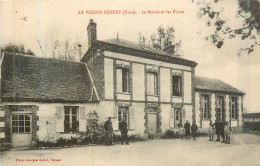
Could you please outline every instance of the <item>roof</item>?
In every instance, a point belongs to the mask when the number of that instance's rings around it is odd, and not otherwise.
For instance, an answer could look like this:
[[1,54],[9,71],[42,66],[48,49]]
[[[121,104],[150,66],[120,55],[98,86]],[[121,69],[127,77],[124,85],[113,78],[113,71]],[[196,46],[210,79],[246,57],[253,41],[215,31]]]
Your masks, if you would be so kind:
[[201,90],[206,90],[219,92],[223,92],[239,94],[245,94],[245,93],[239,90],[224,82],[218,79],[214,79],[202,77],[195,77],[195,89],[196,91]]
[[148,51],[153,53],[165,55],[170,56],[168,53],[162,50],[156,49],[155,48],[146,46],[146,45],[133,42],[117,38],[118,39],[111,39],[105,40],[105,42],[113,44],[120,46],[132,48],[138,50],[144,51]]
[[88,101],[91,97],[91,90],[92,86],[90,78],[88,74],[87,69],[84,63],[76,62],[70,62],[66,61],[47,58],[41,58],[37,57],[14,54],[5,54],[3,60],[1,68],[1,100],[22,101],[46,101],[53,102],[57,101],[64,102],[69,101],[76,102],[84,102]]
[[194,67],[198,66],[197,65],[196,61],[191,61],[180,57],[174,56],[162,50],[160,50],[150,47],[146,46],[142,44],[116,38],[117,39],[111,39],[103,41],[98,40],[94,41],[90,48],[84,56],[83,55],[82,61],[87,62],[90,57],[91,59],[90,53],[92,49],[102,49],[106,51],[109,51],[118,53],[131,55],[154,60],[177,64]]
[[260,118],[260,113],[244,113],[243,116],[243,118]]

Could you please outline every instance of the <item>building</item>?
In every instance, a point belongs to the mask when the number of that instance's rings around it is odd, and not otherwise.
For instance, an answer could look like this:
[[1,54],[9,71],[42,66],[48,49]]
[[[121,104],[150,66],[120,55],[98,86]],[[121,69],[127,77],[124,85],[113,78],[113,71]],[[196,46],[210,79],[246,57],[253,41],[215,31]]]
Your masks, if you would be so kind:
[[241,127],[243,123],[242,119],[243,107],[243,100],[245,93],[227,84],[220,80],[216,79],[212,79],[200,77],[196,77],[195,82],[195,92],[196,114],[196,121],[201,128],[205,128],[209,127],[209,122],[222,121],[227,121],[231,122],[231,127]]
[[[113,117],[113,126],[115,133],[119,134],[118,125],[123,116],[127,119],[130,134],[146,135],[162,133],[168,129],[174,129],[187,120],[191,122],[196,120],[200,127],[207,127],[206,118],[199,118],[203,109],[202,100],[204,95],[208,95],[208,119],[213,121],[215,116],[209,116],[214,109],[218,110],[213,103],[217,100],[219,95],[224,97],[222,103],[232,101],[233,97],[237,97],[237,126],[241,123],[239,116],[242,111],[242,97],[244,93],[240,91],[234,92],[227,89],[215,89],[205,84],[200,87],[201,83],[197,82],[200,78],[195,78],[195,72],[196,62],[174,56],[172,46],[167,47],[164,51],[155,49],[151,47],[123,40],[118,38],[104,41],[97,40],[97,31],[95,22],[91,19],[87,28],[89,48],[80,62],[72,62],[7,53],[2,56],[1,63],[1,89],[0,136],[1,142],[9,143],[13,147],[30,146],[38,140],[48,140],[55,141],[60,138],[68,139],[86,131],[86,121],[90,112],[97,112],[101,121],[105,121],[109,117]],[[231,86],[221,82],[220,88],[224,85],[233,90]],[[225,105],[225,110],[231,109]]]
[[246,132],[253,132],[258,131],[259,133],[260,129],[260,113],[243,113],[243,120],[244,128]]

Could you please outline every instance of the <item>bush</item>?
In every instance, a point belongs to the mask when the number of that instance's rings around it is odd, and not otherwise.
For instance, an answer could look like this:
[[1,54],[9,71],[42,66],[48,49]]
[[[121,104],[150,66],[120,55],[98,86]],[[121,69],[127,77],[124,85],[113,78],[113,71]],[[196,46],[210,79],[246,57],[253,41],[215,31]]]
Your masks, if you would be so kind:
[[179,137],[179,133],[177,132],[172,131],[174,130],[166,130],[166,132],[162,134],[162,139],[171,139],[178,138]]

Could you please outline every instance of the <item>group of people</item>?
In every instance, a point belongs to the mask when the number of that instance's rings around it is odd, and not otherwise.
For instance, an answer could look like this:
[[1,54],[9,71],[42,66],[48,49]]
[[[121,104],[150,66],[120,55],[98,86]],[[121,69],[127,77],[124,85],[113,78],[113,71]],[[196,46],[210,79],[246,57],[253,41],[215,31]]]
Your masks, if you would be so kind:
[[181,137],[183,134],[183,129],[186,137],[186,140],[188,140],[191,132],[193,139],[194,140],[196,140],[198,128],[197,124],[196,124],[194,120],[191,126],[189,122],[190,121],[186,121],[185,125],[184,123],[184,128],[181,127],[183,127],[181,124],[180,133]]
[[[230,144],[231,138],[230,136],[231,134],[232,129],[229,122],[221,121],[216,121],[214,124],[210,123],[209,126],[209,132],[208,130],[209,138],[210,138],[209,141],[213,141],[213,137],[215,133],[217,135],[217,139],[216,142],[220,142],[220,135],[222,138],[222,143]],[[190,121],[186,121],[185,125],[184,123],[184,128],[181,124],[179,130],[179,131],[181,138],[185,134],[187,141],[189,138],[190,134],[192,134],[193,140],[196,140],[197,135],[198,127],[194,121],[193,122],[191,126],[189,122]]]
[[[214,124],[210,123],[209,132],[210,140],[208,141],[213,141],[213,136],[215,132],[217,136],[217,138],[216,142],[220,142],[220,136],[222,137],[222,141],[221,143],[231,144],[230,143],[231,139],[230,135],[231,135],[232,130],[231,126],[229,122],[222,121],[220,122],[221,121],[216,121]],[[215,130],[214,132],[214,128],[215,126]]]
[[[113,128],[111,120],[111,117],[108,117],[108,120],[105,122],[104,127],[105,131],[106,143],[107,146],[112,145],[113,141]],[[123,117],[121,122],[119,122],[119,129],[121,133],[121,145],[125,144],[124,143],[125,141],[126,145],[129,145],[127,133],[128,133],[127,122],[125,121],[125,117],[124,119]]]
[[[220,135],[222,138],[222,143],[230,144],[230,136],[232,129],[229,122],[221,121],[223,122],[217,121],[213,124],[210,122],[209,126],[209,130],[208,133],[210,138],[209,141],[213,141],[214,134],[218,135],[217,136],[217,138],[216,142],[220,142]],[[192,134],[193,140],[196,140],[198,128],[197,124],[193,120],[192,124],[191,126],[188,120],[187,120],[183,127],[182,125],[180,126],[179,131],[180,135],[183,136],[185,132],[186,140],[190,139],[189,138],[190,134]],[[106,143],[107,146],[112,145],[113,139],[113,128],[111,120],[111,117],[108,117],[108,119],[105,123],[104,126],[105,131]],[[127,123],[124,118],[123,117],[121,122],[119,122],[119,129],[121,133],[121,145],[123,145],[125,141],[126,145],[129,145],[128,138],[127,133],[128,135],[128,130]]]

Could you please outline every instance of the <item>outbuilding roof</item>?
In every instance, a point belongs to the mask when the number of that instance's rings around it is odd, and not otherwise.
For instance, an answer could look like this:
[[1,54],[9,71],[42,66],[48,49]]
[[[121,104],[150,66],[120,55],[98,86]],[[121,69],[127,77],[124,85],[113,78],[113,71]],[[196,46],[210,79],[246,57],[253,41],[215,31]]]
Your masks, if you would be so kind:
[[16,101],[30,101],[67,102],[69,101],[74,102],[87,102],[91,97],[92,84],[85,65],[84,63],[76,62],[72,62],[47,58],[42,58],[9,53],[4,55],[1,68],[1,100]]
[[203,77],[197,77],[196,75],[195,80],[195,89],[196,91],[203,90],[214,91],[219,92],[232,93],[237,94],[241,94],[241,95],[245,94],[245,93],[239,90],[224,82],[218,79],[207,78]]

